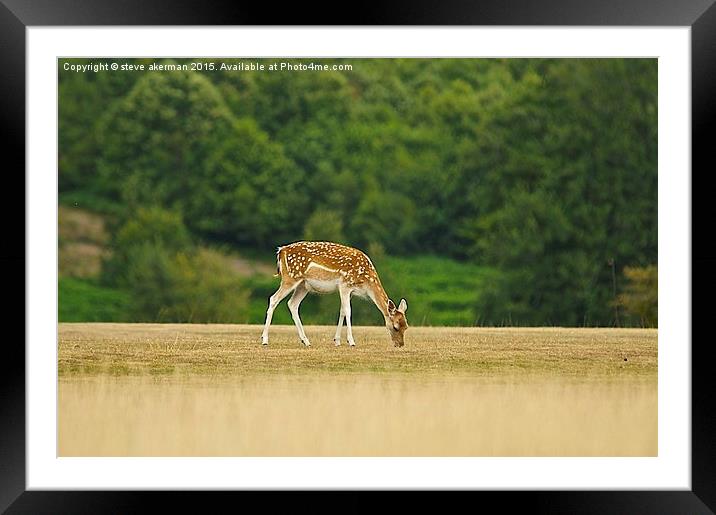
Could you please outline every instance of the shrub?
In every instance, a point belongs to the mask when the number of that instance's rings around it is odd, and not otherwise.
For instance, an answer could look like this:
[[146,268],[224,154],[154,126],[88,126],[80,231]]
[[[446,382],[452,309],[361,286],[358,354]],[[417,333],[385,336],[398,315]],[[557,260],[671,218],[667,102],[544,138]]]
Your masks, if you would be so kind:
[[111,256],[105,261],[103,268],[103,276],[105,283],[121,286],[126,286],[131,282],[127,274],[133,260],[152,252],[151,248],[158,253],[157,259],[166,252],[170,254],[189,249],[192,244],[191,239],[180,215],[155,207],[138,209],[135,214],[120,227],[113,240]]
[[656,264],[644,267],[625,267],[623,273],[627,280],[627,285],[624,292],[618,296],[617,302],[626,310],[628,314],[637,319],[639,324],[643,327],[658,327],[658,268]]
[[346,241],[343,232],[343,223],[339,214],[334,211],[326,209],[317,209],[308,219],[305,224],[303,237],[305,240],[324,241],[329,241],[339,243],[345,243]]
[[173,253],[149,243],[132,250],[127,277],[133,304],[133,317],[134,321],[188,323],[217,323],[246,322],[248,318],[248,291],[241,278],[231,267],[226,256],[210,249],[200,248],[195,251]]
[[232,267],[228,257],[217,251],[195,246],[179,214],[156,208],[141,209],[119,229],[114,239],[114,251],[112,257],[107,261],[104,276],[106,281],[127,290],[131,296],[131,317],[134,321],[151,322],[201,323],[220,322],[241,322],[247,320],[248,292],[239,275]]

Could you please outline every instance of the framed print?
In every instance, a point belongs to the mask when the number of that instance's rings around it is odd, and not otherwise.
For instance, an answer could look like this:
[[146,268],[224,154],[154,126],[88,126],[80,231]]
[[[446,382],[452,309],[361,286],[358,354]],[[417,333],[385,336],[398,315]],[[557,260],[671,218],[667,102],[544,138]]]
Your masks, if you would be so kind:
[[285,12],[263,27],[260,12],[146,4],[137,12],[109,4],[6,2],[2,5],[5,145],[25,171],[27,241],[5,260],[26,270],[25,346],[3,376],[2,501],[12,514],[61,507],[75,512],[92,498],[93,511],[143,504],[141,490],[468,490],[500,499],[515,493],[535,511],[709,513],[715,505],[709,363],[701,339],[692,338],[694,313],[706,313],[692,295],[714,283],[712,250],[692,238],[692,226],[709,228],[710,210],[692,196],[706,191],[707,130],[712,123],[716,9],[708,2],[661,6],[553,4],[537,12],[523,2],[507,13],[494,3],[479,8],[364,12],[349,27],[328,19],[323,26],[283,26]]

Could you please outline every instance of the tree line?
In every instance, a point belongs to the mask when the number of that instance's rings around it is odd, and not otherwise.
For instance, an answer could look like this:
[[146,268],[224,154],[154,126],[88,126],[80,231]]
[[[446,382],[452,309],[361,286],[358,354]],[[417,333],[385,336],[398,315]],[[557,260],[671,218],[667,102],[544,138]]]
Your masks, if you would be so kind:
[[[484,324],[559,325],[616,325],[629,285],[645,275],[634,271],[657,264],[657,61],[653,59],[325,59],[322,63],[352,63],[352,70],[289,73],[220,71],[112,72],[82,73],[59,70],[59,200],[82,200],[84,205],[113,216],[116,254],[105,275],[117,285],[126,279],[131,251],[126,228],[145,207],[166,210],[168,227],[180,220],[190,239],[269,255],[280,245],[303,238],[329,239],[398,256],[433,254],[496,268],[500,273],[481,291],[474,308]],[[646,324],[642,315],[629,319],[625,311],[619,323]],[[150,65],[153,59],[131,60]],[[90,62],[72,58],[74,65]]]

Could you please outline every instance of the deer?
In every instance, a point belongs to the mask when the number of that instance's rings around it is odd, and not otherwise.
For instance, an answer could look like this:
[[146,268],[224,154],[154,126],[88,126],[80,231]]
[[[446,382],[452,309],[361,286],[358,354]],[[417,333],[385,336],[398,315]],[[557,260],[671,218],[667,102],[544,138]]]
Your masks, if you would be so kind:
[[269,345],[269,329],[275,308],[286,296],[293,293],[288,302],[288,306],[297,329],[300,340],[305,347],[310,347],[311,343],[305,333],[299,314],[299,306],[308,293],[326,294],[338,291],[341,303],[337,328],[334,339],[334,344],[340,347],[342,326],[345,319],[348,345],[355,346],[351,322],[351,296],[356,295],[370,299],[384,316],[386,329],[395,347],[404,346],[404,334],[408,327],[406,316],[407,304],[406,299],[401,299],[398,307],[386,294],[374,265],[366,254],[355,248],[335,243],[323,241],[301,241],[278,247],[276,255],[277,259],[277,273],[273,276],[281,278],[280,286],[269,300],[265,324],[261,338],[262,345]]

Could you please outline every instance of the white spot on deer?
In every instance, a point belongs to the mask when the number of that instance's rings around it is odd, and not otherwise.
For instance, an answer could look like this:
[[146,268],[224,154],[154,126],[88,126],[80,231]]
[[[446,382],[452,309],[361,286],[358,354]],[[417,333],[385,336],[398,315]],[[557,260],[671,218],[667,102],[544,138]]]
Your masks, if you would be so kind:
[[327,267],[312,261],[313,262],[310,262],[307,268],[307,270],[313,268],[317,268],[322,269],[326,271],[334,273],[338,272],[338,270]]

